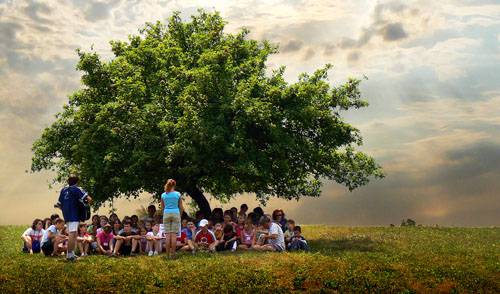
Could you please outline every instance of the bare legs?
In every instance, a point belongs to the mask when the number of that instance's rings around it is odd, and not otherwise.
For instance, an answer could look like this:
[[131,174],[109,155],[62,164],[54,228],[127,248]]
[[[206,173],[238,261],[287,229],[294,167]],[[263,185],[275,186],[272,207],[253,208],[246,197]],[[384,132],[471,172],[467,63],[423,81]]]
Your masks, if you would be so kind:
[[171,258],[175,258],[176,254],[175,249],[176,251],[176,240],[177,238],[176,233],[167,233],[166,236],[166,249],[167,257]]
[[[122,245],[123,245],[124,239],[117,239],[115,244],[114,251],[114,255],[119,255],[119,252]],[[131,250],[131,254],[133,253],[135,254],[138,244],[139,243],[138,240],[131,238],[130,237],[132,246]]]
[[73,232],[69,232],[68,237],[68,246],[67,253],[69,258],[70,254],[74,254],[74,252],[76,248],[76,242],[77,232],[75,231]]
[[80,252],[81,256],[83,256],[87,255],[89,246],[89,243],[86,241],[81,241],[77,240],[77,245]]
[[30,237],[28,236],[22,236],[22,238],[24,241],[26,246],[29,251],[30,254],[33,254],[32,247],[32,241]]
[[258,251],[276,251],[276,249],[271,244],[257,245],[258,244],[254,245],[254,249]]

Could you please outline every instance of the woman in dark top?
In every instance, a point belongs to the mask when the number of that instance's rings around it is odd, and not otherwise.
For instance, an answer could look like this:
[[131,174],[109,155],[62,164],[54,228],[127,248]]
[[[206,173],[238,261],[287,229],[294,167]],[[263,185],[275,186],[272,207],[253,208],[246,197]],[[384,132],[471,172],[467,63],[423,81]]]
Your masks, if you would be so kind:
[[283,210],[279,209],[275,210],[274,209],[272,216],[273,221],[279,225],[280,225],[281,228],[284,233],[288,228],[287,225],[287,221],[284,214]]

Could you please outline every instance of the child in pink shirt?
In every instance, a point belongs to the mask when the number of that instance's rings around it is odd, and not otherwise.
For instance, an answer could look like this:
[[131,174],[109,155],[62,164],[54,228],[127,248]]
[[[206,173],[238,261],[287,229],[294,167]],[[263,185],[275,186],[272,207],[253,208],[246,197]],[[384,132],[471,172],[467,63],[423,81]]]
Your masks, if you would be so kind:
[[111,229],[111,226],[108,222],[97,235],[96,237],[98,246],[97,247],[98,252],[105,255],[111,255],[113,251],[113,242],[114,236]]

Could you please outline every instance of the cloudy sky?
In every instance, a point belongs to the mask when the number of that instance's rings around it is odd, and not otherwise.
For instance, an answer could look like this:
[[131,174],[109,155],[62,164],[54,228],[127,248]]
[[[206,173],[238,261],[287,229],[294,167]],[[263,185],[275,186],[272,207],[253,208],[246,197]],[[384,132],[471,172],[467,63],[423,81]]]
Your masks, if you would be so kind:
[[[268,209],[280,207],[299,223],[324,223],[340,225],[378,225],[399,224],[403,218],[414,218],[418,223],[463,226],[481,226],[500,225],[500,6],[497,1],[343,1],[329,0],[307,1],[296,0],[280,1],[109,1],[66,0],[56,1],[0,1],[0,208],[0,224],[28,224],[33,218],[50,214],[60,186],[50,190],[47,186],[51,173],[26,174],[30,166],[31,145],[43,128],[50,124],[70,94],[80,86],[75,49],[90,50],[91,46],[103,56],[110,57],[109,40],[124,40],[146,22],[166,19],[177,9],[186,19],[199,8],[219,11],[228,22],[226,32],[234,32],[243,26],[250,29],[252,38],[280,43],[280,53],[269,59],[269,68],[286,65],[288,82],[294,82],[300,72],[311,72],[328,62],[335,66],[330,73],[331,84],[342,83],[348,76],[369,78],[362,83],[362,91],[370,107],[346,114],[346,119],[360,129],[364,138],[362,149],[375,157],[383,166],[387,176],[351,193],[335,183],[325,183],[322,197],[298,202],[270,201]],[[130,202],[125,200],[114,203],[120,215],[132,213],[136,207],[149,204],[150,197]],[[238,205],[244,201],[254,206],[255,202],[251,196],[243,196],[223,207]]]

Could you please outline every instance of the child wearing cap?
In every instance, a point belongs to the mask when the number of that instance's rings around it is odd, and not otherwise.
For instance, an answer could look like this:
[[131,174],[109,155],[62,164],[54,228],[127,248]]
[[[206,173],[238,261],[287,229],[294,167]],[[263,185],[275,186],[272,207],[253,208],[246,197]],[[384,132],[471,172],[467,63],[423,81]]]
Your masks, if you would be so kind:
[[202,219],[199,224],[200,229],[196,234],[194,238],[194,242],[195,250],[207,250],[211,252],[215,252],[215,249],[218,243],[215,236],[212,231],[208,230],[208,222],[206,219]]

